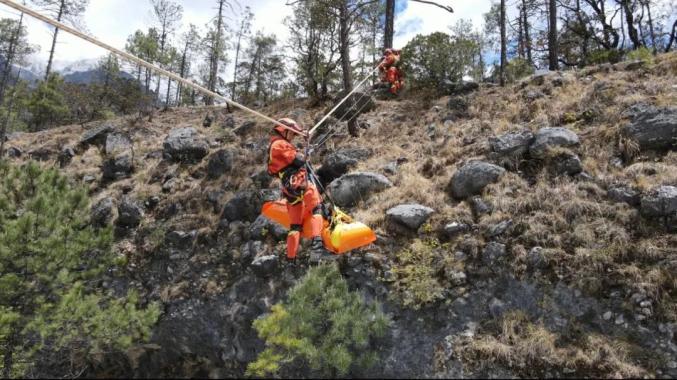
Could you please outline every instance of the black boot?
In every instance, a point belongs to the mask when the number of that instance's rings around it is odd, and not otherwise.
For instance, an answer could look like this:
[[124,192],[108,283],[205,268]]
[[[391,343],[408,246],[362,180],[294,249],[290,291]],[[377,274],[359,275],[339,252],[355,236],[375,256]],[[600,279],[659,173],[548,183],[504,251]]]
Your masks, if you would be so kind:
[[325,248],[321,237],[314,237],[311,243],[310,254],[310,264],[318,264],[324,262],[330,261],[334,261],[338,256],[334,255]]

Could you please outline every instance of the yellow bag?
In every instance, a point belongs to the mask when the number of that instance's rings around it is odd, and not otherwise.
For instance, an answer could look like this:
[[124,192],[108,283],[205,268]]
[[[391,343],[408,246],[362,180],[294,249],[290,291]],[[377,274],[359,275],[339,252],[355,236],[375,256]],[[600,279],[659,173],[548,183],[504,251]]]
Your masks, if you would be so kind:
[[[333,213],[331,222],[324,220],[324,227],[322,233],[322,238],[326,249],[336,254],[342,254],[352,250],[366,246],[376,241],[376,235],[369,227],[362,223],[352,221],[354,220],[335,206]],[[266,202],[262,209],[262,215],[288,229],[290,228],[290,222],[285,199],[272,202]],[[303,228],[302,235],[306,239],[311,238],[310,233],[311,227],[305,223]]]

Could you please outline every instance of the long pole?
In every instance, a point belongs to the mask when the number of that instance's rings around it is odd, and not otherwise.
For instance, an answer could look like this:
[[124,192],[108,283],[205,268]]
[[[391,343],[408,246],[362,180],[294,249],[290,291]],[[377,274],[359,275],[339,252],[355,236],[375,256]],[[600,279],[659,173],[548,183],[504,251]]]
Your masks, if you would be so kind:
[[305,136],[306,134],[295,130],[271,118],[241,104],[216,93],[179,76],[171,72],[154,65],[133,55],[113,47],[62,23],[45,16],[27,7],[10,0],[0,0],[1,3],[67,32],[115,54],[127,60],[147,68],[188,86],[210,97],[221,100],[228,104],[241,109],[287,130],[300,135]]
[[[324,122],[344,103],[349,99],[351,95],[357,91],[366,81],[370,79],[372,74],[380,68],[380,63],[376,68],[369,73],[360,83],[341,100],[336,106],[317,123],[315,125],[309,132],[310,137],[322,124]],[[5,0],[0,0],[1,2]]]

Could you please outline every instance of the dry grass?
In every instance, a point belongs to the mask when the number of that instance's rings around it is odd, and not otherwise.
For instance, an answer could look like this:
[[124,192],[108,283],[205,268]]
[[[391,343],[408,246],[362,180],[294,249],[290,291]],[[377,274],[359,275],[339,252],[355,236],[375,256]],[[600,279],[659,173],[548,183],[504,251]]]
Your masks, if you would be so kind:
[[543,377],[547,370],[550,374],[554,369],[566,373],[586,376],[610,378],[637,378],[647,375],[648,371],[634,362],[630,355],[629,345],[620,341],[594,334],[588,335],[577,341],[565,342],[556,334],[546,329],[542,324],[530,322],[527,316],[520,312],[509,312],[499,321],[495,333],[486,333],[474,338],[462,338],[458,343],[457,351],[466,367],[480,367],[492,362],[498,362],[518,372],[523,377]]

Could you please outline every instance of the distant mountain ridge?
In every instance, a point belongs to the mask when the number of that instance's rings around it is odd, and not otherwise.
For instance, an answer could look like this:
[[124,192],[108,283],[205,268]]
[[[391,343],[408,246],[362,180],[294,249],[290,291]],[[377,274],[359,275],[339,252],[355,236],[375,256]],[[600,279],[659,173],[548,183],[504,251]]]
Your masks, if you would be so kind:
[[[85,84],[89,84],[102,82],[104,78],[102,73],[97,69],[99,59],[85,59],[71,62],[54,61],[55,72],[62,75],[66,83]],[[33,63],[24,67],[19,67],[15,65],[12,69],[12,75],[16,75],[17,71],[21,69],[20,78],[33,84],[44,77],[45,66],[38,63]],[[127,79],[134,79],[134,76],[124,71],[120,71],[120,77]],[[4,70],[4,61],[0,57],[0,70]]]

